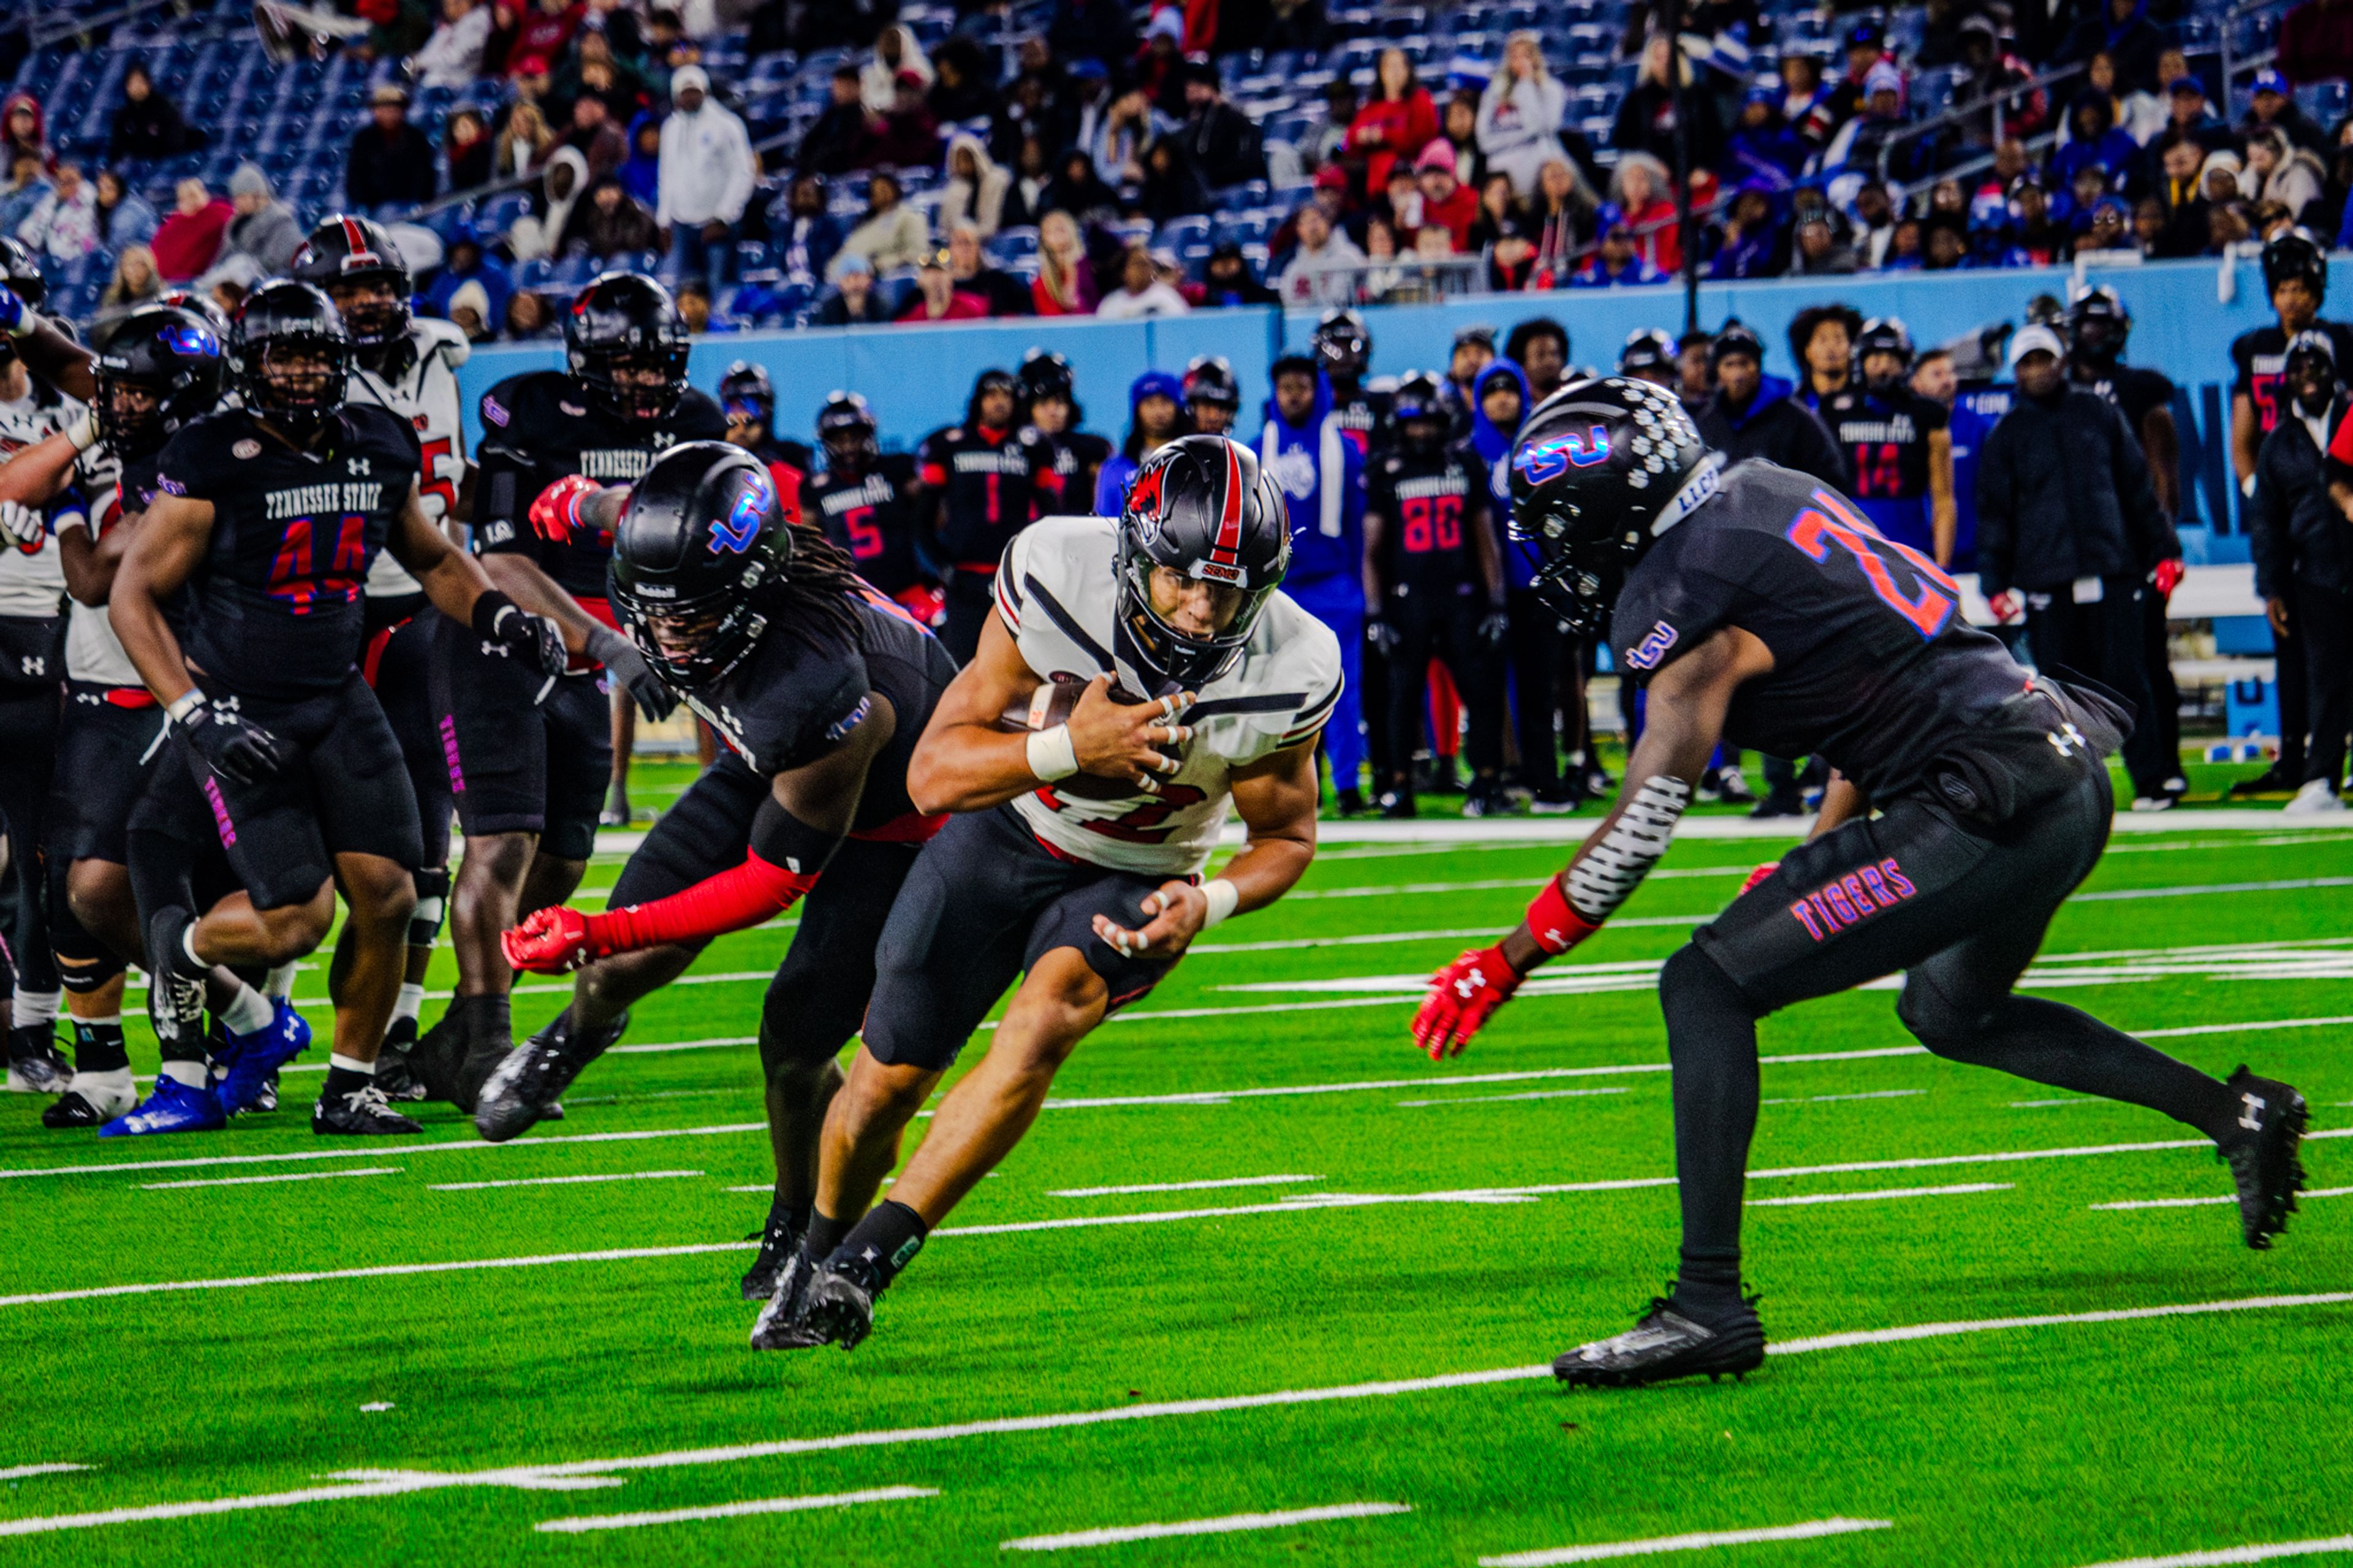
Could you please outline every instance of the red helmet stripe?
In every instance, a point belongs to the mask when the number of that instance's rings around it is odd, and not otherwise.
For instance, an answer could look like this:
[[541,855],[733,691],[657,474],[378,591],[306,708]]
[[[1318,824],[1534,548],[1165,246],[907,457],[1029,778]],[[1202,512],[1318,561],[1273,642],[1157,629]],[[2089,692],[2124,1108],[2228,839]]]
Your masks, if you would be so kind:
[[1224,503],[1218,533],[1212,551],[1212,560],[1217,563],[1229,566],[1236,564],[1240,539],[1243,480],[1239,460],[1239,447],[1229,439],[1224,444],[1228,465]]

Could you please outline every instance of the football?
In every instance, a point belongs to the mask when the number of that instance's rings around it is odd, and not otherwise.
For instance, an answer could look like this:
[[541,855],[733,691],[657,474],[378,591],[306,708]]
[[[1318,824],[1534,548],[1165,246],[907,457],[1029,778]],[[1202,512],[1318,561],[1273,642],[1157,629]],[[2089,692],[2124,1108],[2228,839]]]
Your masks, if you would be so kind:
[[[1029,697],[1011,703],[998,720],[998,730],[1016,734],[1045,730],[1065,722],[1074,709],[1086,683],[1069,674],[1059,674],[1041,683]],[[1052,787],[1059,793],[1077,799],[1112,801],[1143,798],[1147,793],[1134,784],[1081,773],[1057,782]],[[1110,693],[1114,700],[1130,703],[1141,700],[1113,684]],[[1158,748],[1173,759],[1181,760],[1181,747],[1165,746]]]

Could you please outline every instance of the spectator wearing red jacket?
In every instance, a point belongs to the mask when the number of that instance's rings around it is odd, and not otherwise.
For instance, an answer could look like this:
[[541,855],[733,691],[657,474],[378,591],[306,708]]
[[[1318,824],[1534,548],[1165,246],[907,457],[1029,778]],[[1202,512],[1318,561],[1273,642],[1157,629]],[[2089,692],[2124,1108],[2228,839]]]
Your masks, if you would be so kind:
[[177,184],[175,210],[163,220],[151,241],[158,275],[171,284],[187,283],[212,266],[221,252],[227,226],[236,214],[229,203],[210,194],[200,179],[187,178]]
[[957,289],[944,250],[924,258],[919,276],[917,295],[895,318],[902,324],[985,319],[992,313],[987,301],[976,295]]
[[1392,165],[1402,159],[1410,164],[1439,132],[1440,124],[1430,94],[1418,84],[1412,61],[1401,49],[1389,48],[1379,57],[1376,94],[1358,111],[1349,126],[1345,148],[1366,160],[1366,188],[1372,192],[1385,188]]
[[517,68],[525,60],[534,58],[552,62],[563,58],[586,8],[571,0],[538,0],[519,17],[516,34],[506,58],[510,76],[521,74]]
[[1452,148],[1441,141],[1425,146],[1416,163],[1417,185],[1421,197],[1420,227],[1441,226],[1450,233],[1451,251],[1460,255],[1471,249],[1470,231],[1482,214],[1476,195],[1457,179]]

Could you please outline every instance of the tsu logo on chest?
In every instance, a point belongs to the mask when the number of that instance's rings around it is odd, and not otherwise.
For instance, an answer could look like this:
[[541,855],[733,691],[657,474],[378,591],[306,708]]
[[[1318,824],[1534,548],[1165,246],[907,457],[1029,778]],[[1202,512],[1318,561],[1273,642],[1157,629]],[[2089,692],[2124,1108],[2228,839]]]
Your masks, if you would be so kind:
[[1887,909],[1915,897],[1916,889],[1892,857],[1844,875],[1791,902],[1789,911],[1815,941],[1821,942]]

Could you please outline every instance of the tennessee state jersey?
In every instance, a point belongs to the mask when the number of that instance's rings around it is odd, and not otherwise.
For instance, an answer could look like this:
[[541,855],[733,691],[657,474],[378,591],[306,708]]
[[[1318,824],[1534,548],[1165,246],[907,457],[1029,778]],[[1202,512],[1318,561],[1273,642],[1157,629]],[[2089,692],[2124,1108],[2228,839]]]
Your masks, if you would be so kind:
[[[2247,331],[2234,340],[2230,349],[2235,374],[2232,393],[2249,396],[2261,433],[2268,434],[2277,424],[2284,404],[2285,359],[2288,334],[2276,322]],[[2353,371],[2353,328],[2338,322],[2316,320],[2309,330],[2327,332],[2334,345],[2340,378]]]
[[[455,371],[470,358],[470,345],[462,331],[443,320],[416,318],[404,342],[394,346],[381,373],[355,368],[346,394],[352,401],[372,403],[411,423],[419,441],[424,464],[419,478],[420,502],[427,520],[440,528],[454,513],[466,463],[461,402]],[[423,592],[414,577],[388,552],[380,552],[371,569],[364,593],[371,598],[399,597]]]
[[828,470],[808,480],[802,492],[805,520],[819,527],[828,540],[849,554],[860,576],[887,595],[898,595],[927,577],[917,551],[918,503],[913,458],[903,454],[883,454],[865,475],[856,479]]
[[1875,798],[1891,798],[1919,782],[1927,764],[2027,684],[2027,675],[1995,637],[1968,626],[1959,612],[1959,591],[1926,554],[1883,538],[1851,502],[1810,476],[1752,458],[1725,471],[1719,495],[1665,532],[1630,573],[1610,620],[1612,651],[1622,670],[1643,682],[1726,626],[1755,635],[1772,651],[1776,668],[1739,687],[1725,720],[1725,742],[1782,757],[1820,756]]
[[[1050,784],[1014,800],[1015,808],[1039,840],[1065,854],[1114,868],[1172,878],[1198,873],[1209,858],[1230,804],[1230,774],[1281,750],[1313,743],[1341,694],[1340,648],[1333,633],[1279,591],[1271,596],[1241,656],[1225,674],[1204,687],[1182,721],[1194,729],[1178,770],[1158,791],[1110,800],[1080,799]],[[1025,665],[1039,678],[1085,680],[1114,671],[1115,525],[1104,518],[1057,518],[1041,521],[1015,538],[996,577],[997,607]]]

